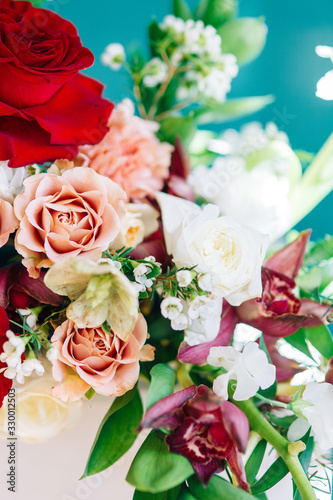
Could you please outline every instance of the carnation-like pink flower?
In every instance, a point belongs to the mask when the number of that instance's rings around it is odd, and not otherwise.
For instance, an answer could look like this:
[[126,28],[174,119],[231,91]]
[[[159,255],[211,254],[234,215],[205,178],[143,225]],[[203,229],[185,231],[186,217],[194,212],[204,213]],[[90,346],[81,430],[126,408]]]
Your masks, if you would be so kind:
[[100,259],[101,254],[118,235],[121,225],[121,220],[125,213],[124,205],[125,193],[119,186],[109,179],[105,178],[89,168],[79,167],[67,170],[61,175],[47,173],[32,176],[24,181],[25,191],[16,197],[14,203],[15,214],[20,223],[15,242],[16,250],[24,257],[23,264],[28,268],[30,277],[38,277],[40,268],[48,267],[66,257],[79,255],[94,260]]
[[11,233],[13,233],[18,226],[18,221],[14,214],[14,210],[12,205],[8,202],[0,198],[0,247],[4,246],[7,242]]
[[159,127],[157,123],[144,120],[134,115],[134,106],[130,99],[126,99],[112,112],[109,123],[110,130],[99,144],[92,146],[88,145],[80,148],[80,161],[84,160],[84,165],[89,166],[99,173],[113,180],[124,189],[131,200],[139,200],[147,196],[152,196],[163,188],[164,180],[168,178],[173,146],[167,143],[160,143],[155,134]]
[[[139,365],[140,351],[147,338],[147,325],[143,315],[139,314],[136,324],[127,341],[123,341],[112,332],[108,334],[100,328],[93,328],[79,329],[73,321],[67,320],[56,329],[51,339],[59,357],[53,368],[53,376],[59,383],[53,390],[53,394],[65,401],[80,399],[91,387],[99,394],[111,396],[120,396],[134,387],[139,375]],[[147,359],[147,353],[144,351],[144,358]]]

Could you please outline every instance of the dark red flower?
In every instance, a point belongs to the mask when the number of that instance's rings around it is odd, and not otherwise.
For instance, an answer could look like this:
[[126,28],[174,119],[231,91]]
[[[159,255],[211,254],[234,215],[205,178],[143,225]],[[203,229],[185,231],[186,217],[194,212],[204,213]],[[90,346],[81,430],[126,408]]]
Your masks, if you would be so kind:
[[167,193],[176,196],[187,199],[194,202],[194,195],[186,180],[188,176],[191,171],[191,167],[189,155],[183,146],[181,140],[176,136],[175,143],[175,148],[172,155],[170,169],[169,171],[170,173],[169,177],[166,182],[167,190],[166,188]]
[[300,327],[314,327],[324,323],[327,315],[330,311],[330,306],[307,299],[298,299],[293,291],[296,286],[295,279],[303,262],[307,245],[310,235],[310,231],[304,231],[295,241],[276,253],[266,261],[262,270],[262,286],[263,290],[261,298],[248,300],[235,309],[240,321],[250,325],[260,330],[266,335],[279,338],[289,336],[296,332]]
[[[7,364],[0,362],[0,409],[2,405],[4,397],[8,394],[9,391],[12,386],[12,380],[4,377],[3,370],[7,368]],[[7,340],[6,333],[9,328],[9,321],[6,313],[2,307],[0,307],[0,354],[3,350],[3,345]]]
[[199,387],[193,386],[166,397],[159,401],[148,410],[141,424],[141,428],[159,428],[164,427],[170,431],[165,440],[171,452],[179,454],[187,458],[201,482],[207,484],[214,473],[223,471],[227,462],[240,488],[249,491],[247,480],[240,452],[245,452],[249,436],[249,423],[244,413],[232,403],[219,398],[206,386],[200,385]]
[[41,163],[59,158],[72,159],[77,153],[79,145],[98,143],[108,130],[107,124],[112,108],[112,104],[101,98],[103,87],[98,82],[77,73],[92,64],[94,59],[92,54],[88,49],[83,47],[73,24],[50,11],[33,7],[31,3],[23,1],[2,0],[0,4],[0,71],[1,77],[0,100],[0,160],[9,160],[10,167],[18,167],[34,162]]

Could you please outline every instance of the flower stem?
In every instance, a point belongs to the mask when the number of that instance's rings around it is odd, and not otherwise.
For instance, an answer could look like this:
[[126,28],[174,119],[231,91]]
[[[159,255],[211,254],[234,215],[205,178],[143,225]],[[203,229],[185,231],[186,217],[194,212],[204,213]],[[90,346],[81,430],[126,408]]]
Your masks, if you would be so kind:
[[238,401],[232,400],[247,416],[251,429],[255,431],[275,448],[286,464],[291,474],[301,496],[302,500],[316,500],[315,494],[297,456],[291,455],[288,450],[288,446],[289,442],[274,429],[271,424],[267,421],[254,404],[252,400],[244,401]]

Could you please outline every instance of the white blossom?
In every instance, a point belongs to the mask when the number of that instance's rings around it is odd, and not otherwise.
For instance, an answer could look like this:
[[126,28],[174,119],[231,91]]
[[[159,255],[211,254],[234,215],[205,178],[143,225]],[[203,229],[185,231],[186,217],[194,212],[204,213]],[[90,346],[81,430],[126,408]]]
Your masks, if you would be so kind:
[[168,71],[168,67],[165,62],[164,62],[159,58],[156,57],[152,59],[144,66],[143,71],[144,75],[143,80],[143,84],[147,87],[154,87],[163,82],[166,78]]
[[192,281],[192,276],[191,271],[187,270],[181,270],[177,272],[176,275],[177,280],[180,287],[185,287],[189,286]]
[[[184,332],[185,334],[184,339],[188,345],[193,346],[214,340],[219,333],[221,322],[223,299],[220,297],[209,296],[211,297],[198,297],[192,301],[192,308],[191,306],[191,302],[184,304],[184,314],[189,317],[189,323]],[[201,307],[197,308],[197,303],[201,303]],[[208,300],[202,301],[203,298]],[[195,300],[199,298],[199,302]]]
[[28,177],[28,168],[24,167],[12,168],[8,166],[8,161],[0,161],[0,198],[12,204],[16,195],[22,192],[24,187],[23,184],[24,179]]
[[146,288],[147,288],[151,287],[153,283],[153,279],[147,278],[147,276],[145,276],[151,272],[151,267],[149,264],[147,265],[143,263],[140,263],[134,270],[133,272],[136,282],[142,285]]
[[44,374],[45,370],[40,360],[38,360],[34,357],[32,357],[24,360],[17,371],[16,379],[19,384],[24,384],[25,380],[25,377],[29,377],[35,372],[37,376],[41,376]]
[[231,346],[223,347],[211,347],[209,355],[207,359],[208,364],[217,367],[222,367],[227,370],[227,373],[220,375],[214,380],[213,389],[217,395],[226,399],[228,398],[228,386],[229,380],[237,380],[237,385],[233,398],[239,401],[248,399],[252,397],[258,392],[259,388],[266,389],[274,383],[276,374],[276,367],[270,364],[264,351],[260,350],[258,344],[254,342],[249,342],[244,348],[242,352],[239,352]]
[[37,318],[35,314],[29,309],[18,309],[19,313],[24,317],[29,328],[30,328],[35,331],[37,323]]
[[8,374],[5,370],[4,376],[8,378],[14,378],[12,375],[13,371],[21,364],[21,357],[25,350],[25,344],[23,340],[19,336],[15,335],[12,331],[8,330],[6,333],[8,340],[3,345],[3,351],[0,355],[0,360],[2,363],[6,363],[9,369],[13,369],[8,372]]
[[322,450],[327,450],[333,447],[333,428],[332,424],[333,406],[333,385],[325,382],[321,383],[312,382],[307,384],[302,396],[302,400],[297,401],[291,406],[300,406],[300,411],[304,417],[312,427],[312,431],[319,445]]
[[[333,70],[329,70],[317,83],[316,96],[322,99],[327,100],[333,100]],[[333,64],[333,47],[325,46],[317,46],[315,50],[318,56],[325,58],[329,58]]]
[[162,316],[167,319],[172,320],[170,321],[175,320],[179,316],[183,309],[183,305],[181,300],[179,298],[170,296],[163,299],[160,305],[161,311]]
[[214,290],[218,283],[218,281],[215,276],[209,273],[200,273],[198,277],[198,285],[200,289],[207,292],[211,292]]
[[189,321],[185,314],[181,313],[177,316],[177,317],[171,320],[171,327],[173,330],[180,331],[184,330],[188,325],[189,323]]
[[105,50],[101,56],[101,61],[105,66],[109,66],[112,69],[116,71],[120,69],[125,61],[126,57],[124,46],[119,43],[112,43],[106,46]]
[[169,35],[175,36],[181,34],[183,34],[185,27],[185,21],[180,18],[178,18],[172,15],[167,15],[159,25],[159,26],[162,31],[166,31]]

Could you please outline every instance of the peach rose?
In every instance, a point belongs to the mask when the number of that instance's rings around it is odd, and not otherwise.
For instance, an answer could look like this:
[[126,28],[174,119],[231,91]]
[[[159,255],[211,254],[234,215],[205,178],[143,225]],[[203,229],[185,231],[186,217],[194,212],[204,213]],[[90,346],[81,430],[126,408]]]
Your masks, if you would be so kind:
[[53,390],[53,394],[65,401],[69,400],[73,401],[82,397],[91,387],[99,394],[111,396],[120,396],[134,387],[139,375],[139,366],[140,350],[147,339],[147,325],[143,315],[139,314],[135,327],[127,341],[123,341],[111,332],[111,336],[99,328],[93,328],[79,329],[72,320],[67,320],[56,329],[51,340],[58,353],[58,359],[53,367],[53,376],[59,383]]
[[129,198],[133,200],[139,200],[148,195],[152,196],[163,188],[164,181],[169,175],[169,169],[173,147],[167,143],[161,143],[154,134],[160,126],[155,122],[144,120],[134,115],[134,105],[129,99],[125,99],[111,114],[109,125],[110,129],[101,142],[94,146],[87,145],[80,148],[79,159],[99,173],[113,180],[125,190]]
[[7,242],[11,233],[15,231],[18,226],[19,222],[15,216],[13,206],[8,202],[0,198],[0,247],[4,246]]
[[66,257],[79,255],[94,260],[100,259],[102,253],[116,237],[120,231],[121,221],[125,213],[124,205],[125,193],[119,186],[112,181],[98,174],[91,168],[77,167],[66,171],[61,175],[45,173],[33,176],[24,181],[25,191],[16,197],[14,203],[15,216],[19,219],[20,224],[15,243],[16,250],[24,257],[23,264],[28,268],[30,277],[38,277],[40,267],[48,267]]

